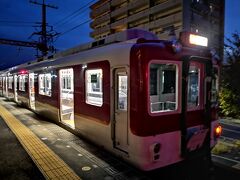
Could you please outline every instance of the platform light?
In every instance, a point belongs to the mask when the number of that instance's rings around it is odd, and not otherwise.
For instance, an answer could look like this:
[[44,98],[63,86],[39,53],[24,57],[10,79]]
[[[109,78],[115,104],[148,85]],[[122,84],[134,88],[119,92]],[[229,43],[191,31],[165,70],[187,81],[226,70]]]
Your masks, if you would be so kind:
[[190,34],[189,37],[189,42],[190,44],[202,46],[207,47],[208,45],[208,38],[201,36],[193,34]]

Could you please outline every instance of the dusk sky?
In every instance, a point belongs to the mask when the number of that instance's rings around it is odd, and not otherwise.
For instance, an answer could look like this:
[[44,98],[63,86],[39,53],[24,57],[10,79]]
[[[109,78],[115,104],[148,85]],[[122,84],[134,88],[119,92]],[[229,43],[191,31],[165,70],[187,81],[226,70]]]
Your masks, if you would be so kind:
[[[62,50],[93,40],[88,36],[91,31],[89,24],[89,8],[86,7],[98,0],[71,0],[67,1],[63,0],[45,0],[47,4],[56,5],[58,9],[47,8],[47,19],[48,25],[53,26],[53,30],[59,33],[61,33],[54,43],[55,48],[58,50]],[[0,0],[0,38],[27,41],[37,40],[38,36],[30,36],[34,32],[39,32],[41,29],[33,26],[38,26],[41,21],[41,6],[30,3],[29,0]],[[8,66],[19,64],[35,59],[36,51],[34,48],[12,46],[0,44],[0,51],[1,55],[0,60],[0,69],[6,68]],[[232,33],[236,31],[240,32],[240,0],[226,0],[225,17],[225,37],[230,37]],[[42,0],[37,0],[37,2],[42,2]]]

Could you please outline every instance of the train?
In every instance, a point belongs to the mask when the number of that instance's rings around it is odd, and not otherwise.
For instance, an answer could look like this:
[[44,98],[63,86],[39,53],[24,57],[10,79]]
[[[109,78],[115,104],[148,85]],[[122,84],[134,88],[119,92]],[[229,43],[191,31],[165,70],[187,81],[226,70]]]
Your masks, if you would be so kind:
[[58,124],[62,124],[99,146],[144,171],[149,171],[201,156],[208,156],[221,134],[221,126],[219,125],[217,96],[219,87],[219,75],[220,67],[219,60],[213,55],[208,47],[208,39],[195,33],[181,32],[179,38],[174,37],[170,40],[160,40],[152,33],[137,29],[131,29],[93,42],[84,44],[46,57],[5,69],[0,72],[0,95],[28,108],[34,112]]

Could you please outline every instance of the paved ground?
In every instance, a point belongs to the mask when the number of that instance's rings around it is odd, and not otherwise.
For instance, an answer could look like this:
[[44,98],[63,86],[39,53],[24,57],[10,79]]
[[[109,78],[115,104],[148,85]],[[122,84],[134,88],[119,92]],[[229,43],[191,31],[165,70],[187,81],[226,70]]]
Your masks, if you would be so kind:
[[[231,180],[238,180],[240,176],[236,172],[232,172],[232,169],[227,170],[219,166],[215,167],[215,170],[211,171],[212,175],[207,175],[209,170],[205,161],[201,160],[177,165],[148,173],[144,173],[125,163],[103,150],[94,146],[90,143],[78,137],[55,124],[45,121],[38,117],[33,113],[26,109],[17,107],[14,103],[4,101],[0,99],[1,103],[23,123],[30,129],[45,143],[67,163],[81,178],[86,179],[109,180],[113,179],[120,180],[129,180],[166,179],[183,179],[187,180],[206,179],[206,176],[216,180],[228,179]],[[15,137],[2,121],[0,118],[0,143],[5,145],[0,147],[0,179],[43,179],[42,175],[37,169],[34,164],[25,152]],[[24,153],[19,155],[18,152]],[[220,158],[220,166],[222,162]]]
[[0,179],[3,180],[21,180],[40,179],[38,180],[44,179],[44,178],[39,170],[18,141],[14,134],[12,132],[7,126],[0,116],[0,170]]
[[236,119],[224,118],[226,119],[221,119],[220,122],[223,128],[223,132],[221,137],[220,138],[218,143],[215,148],[214,148],[212,157],[213,157],[214,162],[222,166],[225,165],[232,168],[233,170],[240,171],[240,120]]

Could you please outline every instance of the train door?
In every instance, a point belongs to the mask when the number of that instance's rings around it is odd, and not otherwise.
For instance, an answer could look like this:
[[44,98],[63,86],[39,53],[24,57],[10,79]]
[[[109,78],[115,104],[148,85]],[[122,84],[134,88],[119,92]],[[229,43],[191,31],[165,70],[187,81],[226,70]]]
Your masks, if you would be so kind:
[[7,77],[5,77],[7,76],[3,77],[3,96],[7,97],[8,95],[8,88]]
[[0,77],[0,96],[3,96],[3,92],[2,94],[3,88],[3,81],[2,83],[3,79],[4,78]]
[[14,75],[13,79],[14,77],[14,88],[13,86],[14,90],[14,101],[17,102],[18,102],[18,98],[17,95],[18,97],[17,90],[17,84],[18,76],[16,75]]
[[74,76],[73,69],[71,68],[67,69],[61,69],[59,72],[60,79],[59,77],[60,83],[59,82],[60,88],[60,114],[61,122],[73,128],[75,128],[74,119],[74,78],[73,80]]
[[34,73],[29,73],[29,84],[28,88],[29,86],[29,92],[28,90],[29,94],[29,107],[34,110],[35,110],[35,94],[34,79]]
[[115,108],[114,106],[115,112],[114,135],[115,147],[123,151],[127,152],[128,144],[128,95],[128,77],[127,72],[125,68],[115,69],[114,79],[115,89]]
[[[182,106],[181,130],[182,132],[182,151],[185,155],[189,155],[200,150],[204,148],[206,151],[206,147],[210,148],[210,141],[211,119],[211,96],[210,98],[211,90],[211,69],[212,67],[210,59],[196,58],[192,58],[183,63],[183,90],[182,99],[183,97]],[[187,128],[186,124],[194,124],[193,121],[198,126]],[[210,152],[210,149],[207,150]],[[187,81],[184,80],[187,79]]]

